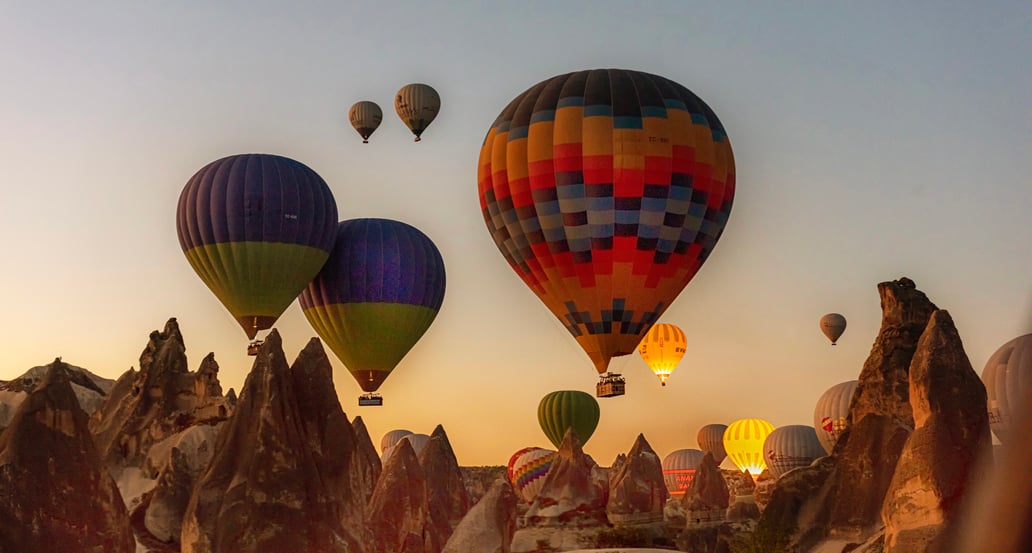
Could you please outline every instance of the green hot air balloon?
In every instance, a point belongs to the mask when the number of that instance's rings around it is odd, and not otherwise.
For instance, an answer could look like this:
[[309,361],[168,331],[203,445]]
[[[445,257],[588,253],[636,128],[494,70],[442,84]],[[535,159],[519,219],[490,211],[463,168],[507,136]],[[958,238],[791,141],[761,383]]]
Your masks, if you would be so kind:
[[544,396],[538,406],[538,420],[542,430],[555,447],[559,448],[567,429],[572,428],[576,433],[582,445],[588,441],[598,425],[600,413],[599,406],[595,398],[585,392],[568,390],[554,391]]

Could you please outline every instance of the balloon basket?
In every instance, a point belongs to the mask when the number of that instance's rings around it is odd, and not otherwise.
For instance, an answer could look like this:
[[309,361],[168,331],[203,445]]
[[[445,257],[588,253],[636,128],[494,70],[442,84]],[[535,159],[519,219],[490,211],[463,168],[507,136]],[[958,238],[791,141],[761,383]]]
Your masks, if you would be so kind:
[[255,340],[248,344],[247,349],[247,356],[257,356],[264,341],[259,340]]
[[603,373],[600,377],[596,387],[596,396],[600,398],[621,396],[625,394],[625,380],[620,374],[610,373]]
[[364,395],[359,396],[358,401],[358,406],[383,406],[383,398],[378,394],[373,393],[363,394]]

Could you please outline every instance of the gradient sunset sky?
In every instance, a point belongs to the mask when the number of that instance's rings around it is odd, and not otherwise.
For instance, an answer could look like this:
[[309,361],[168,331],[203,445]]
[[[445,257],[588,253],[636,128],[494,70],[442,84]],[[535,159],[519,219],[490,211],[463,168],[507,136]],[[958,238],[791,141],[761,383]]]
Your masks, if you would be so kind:
[[[684,84],[711,105],[728,131],[737,163],[737,196],[724,235],[706,264],[661,320],[681,326],[689,337],[688,353],[664,389],[636,354],[613,362],[628,380],[626,396],[600,400],[602,422],[585,449],[605,466],[642,431],[660,455],[695,444],[701,425],[758,416],[778,425],[811,424],[814,402],[826,388],[858,375],[880,324],[877,282],[908,276],[955,319],[976,372],[998,346],[1032,328],[1032,2],[705,3],[680,0],[643,2],[89,2],[14,1],[0,6],[0,233],[3,237],[0,380],[59,357],[111,379],[135,365],[151,331],[178,317],[193,370],[208,351],[215,351],[223,387],[240,389],[251,363],[242,331],[188,265],[175,235],[176,202],[185,183],[204,164],[233,153],[260,152],[286,155],[307,164],[330,183],[342,218],[389,217],[415,225],[436,241],[447,266],[448,288],[438,320],[382,387],[383,408],[357,408],[358,386],[335,358],[336,388],[348,416],[362,415],[374,439],[396,427],[426,433],[443,423],[462,465],[502,464],[521,446],[549,444],[535,421],[538,400],[558,388],[592,391],[597,377],[585,353],[507,265],[484,226],[477,198],[477,156],[487,128],[510,99],[542,79],[583,68],[616,67],[656,73]],[[443,98],[441,114],[417,144],[393,112],[393,93],[411,81],[432,84]],[[374,100],[384,109],[385,121],[366,146],[347,122],[347,109],[356,100]],[[290,360],[314,334],[295,301],[277,324]],[[818,332],[818,317],[834,310],[847,316],[850,325],[836,348]]]

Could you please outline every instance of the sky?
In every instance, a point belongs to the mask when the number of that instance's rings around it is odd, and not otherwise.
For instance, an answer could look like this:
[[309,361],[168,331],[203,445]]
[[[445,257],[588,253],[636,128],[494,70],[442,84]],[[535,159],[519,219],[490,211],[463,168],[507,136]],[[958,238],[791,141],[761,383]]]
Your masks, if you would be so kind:
[[[729,135],[736,159],[737,189],[729,224],[710,258],[661,319],[685,329],[689,350],[664,389],[636,354],[617,359],[612,367],[627,377],[627,395],[601,400],[601,423],[584,449],[605,466],[642,432],[659,455],[696,446],[696,432],[703,424],[760,416],[777,426],[812,423],[813,405],[826,388],[858,376],[881,322],[876,283],[907,275],[955,320],[976,372],[999,345],[1032,329],[1032,32],[1032,5],[1027,2],[705,3],[676,0],[644,2],[104,2],[11,1],[0,4],[0,230],[3,239],[0,379],[9,379],[57,357],[111,379],[137,364],[150,332],[178,318],[192,369],[214,351],[224,389],[241,387],[251,364],[242,330],[189,267],[174,230],[177,199],[188,178],[212,160],[238,153],[273,153],[298,159],[322,175],[333,191],[341,218],[384,217],[412,223],[435,241],[447,265],[448,289],[436,322],[381,387],[385,406],[357,408],[358,385],[334,357],[334,385],[348,416],[362,415],[375,442],[389,429],[404,428],[424,434],[443,423],[461,465],[499,465],[522,446],[549,446],[536,421],[540,397],[560,388],[593,392],[597,374],[574,340],[505,263],[483,223],[477,196],[477,157],[488,127],[511,99],[540,80],[571,71],[607,66],[662,74],[690,88],[718,114]],[[394,91],[411,81],[432,84],[443,100],[440,114],[417,144],[392,110]],[[347,107],[359,100],[375,100],[385,111],[384,123],[366,146],[347,122]],[[276,324],[291,361],[314,334],[295,301]],[[845,314],[849,327],[835,348],[820,333],[817,320],[828,311]]]

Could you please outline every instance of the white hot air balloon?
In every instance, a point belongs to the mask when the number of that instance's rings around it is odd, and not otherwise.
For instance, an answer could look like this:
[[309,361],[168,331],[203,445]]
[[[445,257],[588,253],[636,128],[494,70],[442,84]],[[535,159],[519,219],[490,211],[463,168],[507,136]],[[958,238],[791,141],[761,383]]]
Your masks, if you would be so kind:
[[775,478],[779,478],[790,470],[810,465],[815,459],[825,456],[825,452],[813,427],[804,425],[788,425],[777,428],[768,435],[764,443],[763,455],[768,469]]
[[847,323],[845,317],[837,313],[830,313],[823,316],[820,320],[819,325],[822,332],[831,342],[832,345],[836,345],[837,341],[845,331]]
[[697,449],[680,449],[672,452],[665,457],[662,462],[662,470],[665,483],[669,492],[673,496],[683,496],[693,479],[699,466],[706,453]]
[[987,362],[981,376],[986,388],[989,419],[991,430],[1002,443],[1007,444],[1012,437],[1012,417],[1023,401],[1027,401],[1032,394],[1032,334],[1027,334],[1010,340],[994,352]]
[[422,134],[439,113],[441,106],[440,97],[435,89],[428,85],[420,83],[413,83],[402,87],[395,96],[395,107],[397,115],[410,129],[415,136],[415,141],[420,141]]
[[382,119],[382,110],[376,103],[369,101],[361,101],[352,105],[348,113],[349,120],[353,127],[363,139],[363,143],[367,143],[370,136],[380,126]]
[[831,387],[822,394],[816,404],[813,417],[813,425],[820,443],[829,456],[838,438],[846,428],[850,404],[858,383],[858,380],[850,380]]
[[697,441],[700,449],[704,452],[711,453],[715,461],[719,465],[727,455],[723,444],[723,435],[727,428],[727,425],[719,424],[707,424],[700,428],[697,435]]
[[395,429],[397,430],[392,430],[386,433],[382,436],[380,444],[381,454],[385,453],[389,449],[398,443],[403,437],[413,434],[411,431],[403,429]]
[[416,434],[410,433],[410,434],[402,436],[395,444],[384,451],[381,456],[383,465],[386,463],[392,453],[400,445],[401,441],[408,441],[417,456],[418,456],[426,445],[430,438],[430,436],[425,434]]
[[510,479],[518,495],[527,503],[532,502],[542,488],[547,474],[556,456],[556,451],[542,448],[532,448],[520,454],[513,465],[512,475]]

